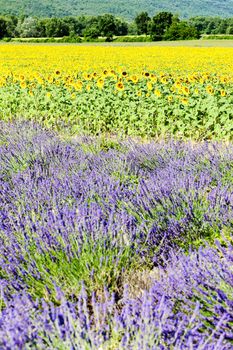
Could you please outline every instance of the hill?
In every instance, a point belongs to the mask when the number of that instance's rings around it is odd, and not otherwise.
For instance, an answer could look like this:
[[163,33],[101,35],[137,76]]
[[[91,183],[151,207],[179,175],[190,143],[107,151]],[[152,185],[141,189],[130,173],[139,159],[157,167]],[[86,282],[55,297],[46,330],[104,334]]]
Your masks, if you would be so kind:
[[40,0],[36,1],[32,0],[0,0],[0,13],[5,14],[22,14],[34,16],[49,17],[56,16],[60,17],[72,15],[76,16],[83,15],[95,15],[109,13],[129,19],[132,19],[138,13],[142,11],[147,11],[151,16],[162,10],[170,11],[179,15],[184,18],[192,17],[197,15],[214,16],[229,17],[233,16],[233,0],[195,0],[191,1],[183,0],[173,0],[175,1],[165,0],[154,1],[152,0],[130,0],[126,1],[120,0],[116,1],[112,0],[89,0],[85,1],[75,0]]

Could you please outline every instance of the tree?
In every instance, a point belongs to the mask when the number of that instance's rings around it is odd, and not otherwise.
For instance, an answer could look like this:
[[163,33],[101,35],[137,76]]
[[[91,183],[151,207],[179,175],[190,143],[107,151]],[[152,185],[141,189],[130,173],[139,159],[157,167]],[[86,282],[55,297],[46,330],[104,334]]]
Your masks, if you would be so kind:
[[226,33],[228,26],[228,21],[223,19],[221,19],[221,21],[216,29],[216,34],[226,34]]
[[112,39],[113,35],[115,35],[117,30],[117,28],[114,15],[106,14],[102,16],[99,16],[98,19],[98,24],[101,35],[107,37],[108,39]]
[[115,35],[122,36],[127,35],[128,33],[128,24],[125,22],[117,18],[115,20],[116,26],[116,30]]
[[96,27],[98,26],[94,24],[89,27],[85,28],[85,30],[83,32],[84,37],[88,39],[96,39],[100,36],[100,32],[98,27]]
[[199,32],[204,33],[206,28],[208,24],[207,25],[208,18],[207,18],[203,16],[195,16],[197,17],[193,17],[189,19],[189,24],[195,27]]
[[6,36],[7,32],[7,22],[5,18],[4,17],[0,17],[0,39]]
[[63,19],[57,18],[51,18],[46,21],[46,36],[49,37],[59,37],[68,36],[69,34],[69,26],[65,23]]
[[10,15],[8,16],[4,16],[4,17],[6,21],[6,31],[5,36],[8,37],[14,37],[16,34],[16,29],[18,21],[18,18],[16,16]]
[[32,37],[40,37],[41,35],[41,34],[38,29],[38,19],[31,17],[26,17],[22,22],[20,21],[18,22],[17,29],[18,35],[21,37],[27,38]]
[[138,35],[145,34],[147,35],[148,33],[148,26],[151,19],[150,18],[147,12],[142,12],[135,17],[135,21],[137,28],[137,33]]
[[150,26],[150,34],[153,41],[159,41],[163,39],[163,36],[166,30],[171,26],[173,19],[173,14],[169,12],[161,12],[159,13],[153,17]]
[[164,32],[163,39],[166,40],[180,40],[197,39],[200,37],[200,33],[198,32],[196,28],[190,25],[185,21],[174,21],[169,28],[168,27],[165,33]]
[[233,25],[231,25],[227,28],[226,33],[226,34],[231,35],[233,34]]

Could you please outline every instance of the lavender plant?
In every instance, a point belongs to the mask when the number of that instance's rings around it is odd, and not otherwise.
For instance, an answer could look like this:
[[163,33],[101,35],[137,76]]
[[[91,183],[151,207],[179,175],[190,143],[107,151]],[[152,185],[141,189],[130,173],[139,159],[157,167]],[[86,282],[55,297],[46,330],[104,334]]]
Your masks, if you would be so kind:
[[0,280],[1,286],[0,309],[0,348],[5,349],[219,349],[231,349],[233,345],[232,329],[233,323],[232,217],[233,203],[233,146],[217,143],[196,144],[171,141],[167,142],[140,144],[130,141],[118,142],[88,139],[66,140],[31,123],[6,124],[0,123]]

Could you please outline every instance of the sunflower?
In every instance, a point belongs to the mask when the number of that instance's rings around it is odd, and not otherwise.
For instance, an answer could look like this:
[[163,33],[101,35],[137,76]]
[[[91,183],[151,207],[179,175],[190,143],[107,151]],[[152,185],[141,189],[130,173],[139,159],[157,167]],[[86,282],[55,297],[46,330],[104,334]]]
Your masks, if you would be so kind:
[[52,78],[54,77],[50,76],[47,78],[48,83],[52,84],[54,79]]
[[150,92],[153,88],[153,86],[151,82],[147,82],[147,88]]
[[38,76],[37,81],[40,85],[43,85],[44,84],[44,80],[40,77],[39,78]]
[[226,95],[226,91],[225,90],[221,90],[220,93],[222,97],[225,97]]
[[98,78],[98,74],[95,72],[93,72],[92,75],[93,78],[96,79]]
[[177,80],[174,85],[175,87],[175,88],[179,89],[181,86],[181,82],[178,80]]
[[214,90],[212,86],[208,85],[206,88],[207,93],[211,95],[214,93]]
[[25,89],[27,86],[26,82],[24,81],[23,80],[20,84],[20,87],[23,89]]
[[160,80],[162,84],[167,84],[168,82],[167,78],[166,77],[162,77]]
[[73,85],[75,89],[76,90],[82,90],[83,84],[81,80],[79,80]]
[[173,97],[174,96],[170,95],[167,97],[168,102],[172,102],[173,101]]
[[92,79],[92,75],[85,72],[84,71],[83,76],[84,80],[90,81]]
[[221,83],[227,83],[228,79],[227,77],[223,76],[222,75],[220,79]]
[[131,81],[136,84],[137,83],[139,79],[137,75],[132,75],[130,78]]
[[156,75],[151,73],[150,76],[151,81],[156,82],[157,82],[158,79],[157,79]]
[[160,90],[156,89],[154,92],[154,93],[157,97],[161,97],[161,95],[162,95]]
[[182,97],[181,102],[183,105],[188,105],[189,102],[187,98],[183,98]]
[[98,88],[101,89],[104,87],[104,79],[101,78],[97,80],[97,84],[96,82]]
[[187,86],[183,86],[182,89],[183,94],[188,95],[189,95],[190,91],[188,87]]
[[122,82],[117,82],[116,87],[117,90],[119,91],[123,91],[124,90],[124,86]]

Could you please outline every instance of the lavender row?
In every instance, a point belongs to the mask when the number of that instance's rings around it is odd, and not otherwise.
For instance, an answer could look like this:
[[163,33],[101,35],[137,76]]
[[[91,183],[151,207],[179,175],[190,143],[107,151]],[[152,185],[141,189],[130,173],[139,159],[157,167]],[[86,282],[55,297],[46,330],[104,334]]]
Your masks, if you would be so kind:
[[2,349],[119,349],[195,349],[228,350],[232,349],[233,341],[232,327],[233,323],[233,272],[232,268],[233,256],[232,245],[224,248],[220,246],[216,249],[211,248],[199,249],[198,253],[193,252],[188,256],[183,254],[171,256],[165,271],[161,266],[157,280],[151,281],[151,287],[136,296],[132,297],[129,285],[125,286],[121,302],[117,303],[114,295],[105,290],[101,298],[97,298],[94,291],[89,299],[84,287],[75,302],[66,299],[60,289],[56,288],[57,306],[44,300],[34,301],[30,295],[23,293],[12,296],[10,300],[4,299],[5,306],[0,318],[0,341]]
[[233,198],[233,145],[206,142],[201,144],[174,142],[139,144],[132,141],[122,142],[86,139],[72,139],[65,141],[33,124],[27,123],[10,124],[0,123],[0,271],[1,295],[0,348],[7,349],[47,348],[70,349],[184,349],[230,349],[232,345],[232,302],[233,296],[232,245],[231,241]]

